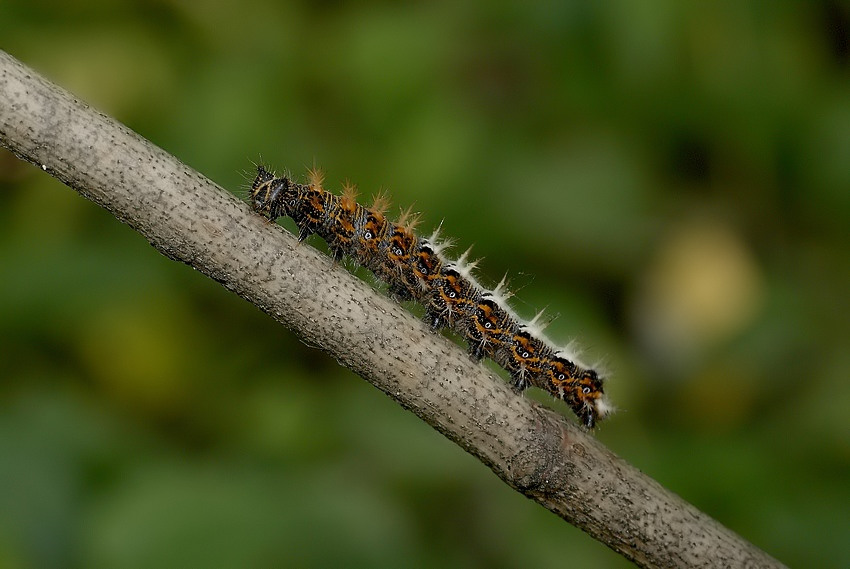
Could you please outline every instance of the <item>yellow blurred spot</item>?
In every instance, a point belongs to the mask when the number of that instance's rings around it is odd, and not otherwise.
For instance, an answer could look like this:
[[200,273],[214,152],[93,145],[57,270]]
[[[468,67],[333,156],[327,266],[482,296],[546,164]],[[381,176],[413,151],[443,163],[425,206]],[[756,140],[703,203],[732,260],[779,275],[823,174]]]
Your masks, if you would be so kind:
[[642,289],[637,296],[635,307],[637,325],[643,341],[656,355],[672,363],[686,363],[714,345],[731,337],[747,326],[756,315],[761,304],[763,293],[762,277],[754,259],[744,242],[730,228],[719,222],[699,220],[684,224],[674,230],[646,271]]

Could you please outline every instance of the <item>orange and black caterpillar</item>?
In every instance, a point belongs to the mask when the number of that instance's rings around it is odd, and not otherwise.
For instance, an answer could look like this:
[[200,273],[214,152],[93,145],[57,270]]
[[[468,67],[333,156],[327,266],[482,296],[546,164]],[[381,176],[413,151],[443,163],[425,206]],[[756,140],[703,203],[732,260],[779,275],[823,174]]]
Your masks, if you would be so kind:
[[301,242],[314,232],[325,240],[334,259],[349,257],[388,284],[390,294],[399,299],[417,301],[424,306],[426,319],[432,329],[450,328],[467,340],[469,353],[475,359],[490,358],[510,373],[514,388],[520,391],[532,385],[541,388],[569,405],[586,428],[592,428],[612,411],[603,393],[602,379],[597,372],[579,364],[569,350],[553,346],[534,321],[526,323],[508,306],[504,280],[492,291],[478,283],[472,275],[474,264],[466,262],[466,254],[454,262],[443,254],[449,243],[439,238],[439,229],[426,239],[413,233],[416,221],[407,211],[394,223],[384,214],[388,203],[381,195],[370,208],[357,204],[355,188],[347,183],[341,196],[322,189],[322,174],[311,170],[309,184],[296,183],[287,176],[279,177],[259,165],[250,192],[251,207],[271,221],[283,216],[291,217],[297,225]]

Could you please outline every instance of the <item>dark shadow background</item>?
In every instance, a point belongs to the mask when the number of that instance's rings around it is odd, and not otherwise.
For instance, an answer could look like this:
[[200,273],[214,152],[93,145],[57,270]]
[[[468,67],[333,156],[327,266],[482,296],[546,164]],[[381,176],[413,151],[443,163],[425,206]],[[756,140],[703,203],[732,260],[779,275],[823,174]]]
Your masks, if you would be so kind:
[[[806,1],[682,3],[670,0],[538,3],[369,3],[346,9],[330,3],[142,1],[126,2],[4,1],[0,6],[2,48],[241,196],[256,159],[301,176],[313,162],[325,168],[331,189],[348,177],[368,195],[386,186],[399,206],[416,205],[428,230],[441,221],[462,248],[474,243],[488,282],[509,271],[526,317],[548,306],[552,338],[581,341],[588,360],[602,360],[611,373],[608,392],[621,411],[598,430],[598,438],[649,475],[784,562],[801,567],[850,567],[850,351],[850,230],[850,10],[845,2]],[[0,167],[0,567],[628,567],[623,559],[502,484],[489,470],[345,369],[215,283],[159,255],[143,238],[37,169],[2,152]]]

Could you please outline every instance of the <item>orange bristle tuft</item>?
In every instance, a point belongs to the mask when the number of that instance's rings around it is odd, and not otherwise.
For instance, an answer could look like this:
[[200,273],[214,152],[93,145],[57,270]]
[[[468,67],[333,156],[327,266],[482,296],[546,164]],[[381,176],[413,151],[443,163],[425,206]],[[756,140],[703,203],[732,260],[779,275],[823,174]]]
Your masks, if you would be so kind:
[[377,213],[385,214],[391,203],[389,198],[385,190],[382,189],[375,195],[373,204],[371,209]]
[[421,221],[421,213],[412,211],[412,205],[405,210],[401,210],[399,219],[397,225],[408,231],[412,232]]
[[346,204],[350,205],[356,203],[358,195],[357,186],[349,181],[350,180],[345,180],[342,186],[342,191],[341,200]]
[[325,176],[324,172],[319,168],[314,166],[308,170],[308,182],[310,186],[316,189],[323,189],[323,184]]

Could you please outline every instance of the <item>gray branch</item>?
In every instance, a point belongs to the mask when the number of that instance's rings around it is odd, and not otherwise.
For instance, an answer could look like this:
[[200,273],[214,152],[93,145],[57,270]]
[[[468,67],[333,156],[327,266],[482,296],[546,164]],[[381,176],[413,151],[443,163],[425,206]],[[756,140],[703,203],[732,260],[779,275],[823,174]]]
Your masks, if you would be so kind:
[[402,307],[379,294],[313,248],[298,245],[292,235],[252,213],[245,203],[115,120],[97,112],[8,55],[0,51],[0,143],[112,213],[141,234],[165,256],[187,264],[224,285],[299,335],[307,343],[328,353],[491,468],[504,482],[642,567],[782,567],[780,563],[634,468],[568,420],[512,392],[505,382],[468,359],[463,350],[439,334],[435,334]]

